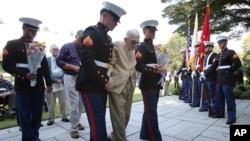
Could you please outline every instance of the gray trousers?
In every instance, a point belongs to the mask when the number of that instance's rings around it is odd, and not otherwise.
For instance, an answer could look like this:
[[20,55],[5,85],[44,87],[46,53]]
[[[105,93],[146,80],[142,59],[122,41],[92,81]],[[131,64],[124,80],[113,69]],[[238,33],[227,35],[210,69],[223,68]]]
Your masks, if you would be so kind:
[[8,97],[8,104],[9,110],[17,109],[16,108],[16,94],[10,94]]
[[72,131],[75,131],[79,129],[77,127],[80,122],[81,115],[83,111],[83,105],[80,93],[79,92],[75,90],[76,77],[71,75],[66,74],[65,73],[63,78],[64,80],[64,89],[68,100],[69,106],[69,114],[70,120]]
[[8,105],[8,110],[12,110],[16,109],[16,94],[11,93],[11,94],[4,97],[0,97],[0,101],[2,102],[2,101],[6,104]]
[[54,121],[55,115],[55,111],[56,101],[57,97],[59,102],[60,108],[60,112],[62,120],[63,119],[67,118],[67,116],[66,112],[67,108],[66,105],[67,107],[66,100],[67,102],[66,96],[64,90],[60,90],[62,91],[59,91],[51,93],[46,93],[46,98],[48,106],[48,120],[50,121]]
[[134,89],[130,80],[129,78],[124,88],[120,94],[110,92],[109,99],[110,113],[113,131],[111,134],[111,139],[115,141],[126,141],[126,127],[129,121],[131,110],[132,103],[133,97]]

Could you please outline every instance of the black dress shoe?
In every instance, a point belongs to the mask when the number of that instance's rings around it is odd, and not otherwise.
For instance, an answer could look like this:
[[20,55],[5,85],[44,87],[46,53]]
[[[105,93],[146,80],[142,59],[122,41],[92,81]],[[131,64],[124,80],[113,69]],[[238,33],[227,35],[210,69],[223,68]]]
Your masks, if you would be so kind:
[[145,140],[151,140],[149,138],[141,137],[140,135],[140,139]]
[[212,115],[211,118],[225,118],[225,116]]
[[208,117],[212,117],[216,115],[213,113],[208,113]]
[[149,140],[149,136],[141,134],[140,133],[140,137],[138,138],[145,140]]
[[199,112],[203,112],[207,111],[207,109],[199,109]]
[[20,125],[19,127],[19,131],[22,131],[22,129]]
[[199,105],[188,104],[191,106],[189,107],[199,107]]
[[147,137],[140,135],[140,139],[146,140],[150,140],[149,137]]
[[54,121],[48,121],[47,124],[49,126],[53,125],[54,123]]
[[232,124],[236,122],[236,120],[227,120],[226,124]]
[[65,118],[60,120],[63,122],[69,122],[71,121],[67,118]]

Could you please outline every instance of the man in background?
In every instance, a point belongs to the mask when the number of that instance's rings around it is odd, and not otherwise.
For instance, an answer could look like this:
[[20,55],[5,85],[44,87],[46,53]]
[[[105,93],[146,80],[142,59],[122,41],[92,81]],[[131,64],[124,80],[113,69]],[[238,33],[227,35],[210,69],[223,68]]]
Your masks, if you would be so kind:
[[79,134],[78,130],[84,130],[84,126],[80,123],[80,119],[83,111],[83,105],[80,94],[75,88],[76,78],[76,76],[79,70],[80,64],[80,59],[78,55],[77,48],[80,46],[79,41],[81,38],[83,31],[79,30],[76,35],[75,37],[75,41],[68,43],[64,44],[61,48],[58,56],[56,60],[57,65],[63,70],[64,74],[63,79],[64,85],[64,89],[68,100],[69,106],[69,114],[70,118],[71,130],[70,134],[72,138],[79,138]]
[[57,96],[59,101],[60,107],[61,120],[64,122],[69,122],[69,120],[67,117],[66,108],[67,110],[66,97],[63,85],[63,72],[61,68],[57,66],[56,61],[57,56],[59,51],[59,49],[57,45],[54,44],[50,46],[50,51],[52,55],[53,56],[48,57],[47,60],[50,71],[50,74],[52,82],[53,89],[52,93],[46,93],[46,97],[48,106],[48,120],[47,125],[49,126],[54,124],[56,102]]
[[4,102],[7,102],[8,108],[7,114],[8,116],[12,116],[16,114],[16,95],[15,93],[13,84],[9,81],[4,79],[3,73],[0,72],[0,100]]
[[170,84],[172,80],[172,76],[170,71],[169,74],[168,72],[165,78],[164,89],[164,96],[170,95],[169,94],[168,89]]
[[179,76],[180,73],[181,75],[182,85],[182,89],[180,99],[184,101],[187,101],[188,100],[189,90],[188,82],[187,78],[187,74],[186,59],[186,55],[189,55],[187,54],[186,54],[186,50],[184,49],[185,50],[181,50],[182,56],[183,58],[182,63],[178,71],[177,71],[175,76],[173,77],[178,80]]

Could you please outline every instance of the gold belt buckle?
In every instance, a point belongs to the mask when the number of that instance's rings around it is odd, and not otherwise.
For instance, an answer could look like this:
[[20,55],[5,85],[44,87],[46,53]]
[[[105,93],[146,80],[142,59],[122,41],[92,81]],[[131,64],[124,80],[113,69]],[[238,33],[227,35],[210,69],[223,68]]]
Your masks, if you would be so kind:
[[110,65],[111,64],[106,64],[106,68],[109,69]]
[[220,64],[216,69],[217,71],[220,67]]

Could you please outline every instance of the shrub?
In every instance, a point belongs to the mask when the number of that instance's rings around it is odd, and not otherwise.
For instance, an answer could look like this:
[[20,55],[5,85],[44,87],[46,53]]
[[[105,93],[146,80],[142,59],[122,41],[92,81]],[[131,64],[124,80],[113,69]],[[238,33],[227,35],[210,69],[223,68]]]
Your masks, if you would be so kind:
[[242,93],[242,91],[238,88],[240,87],[236,87],[233,89],[234,97],[237,99],[239,99]]

